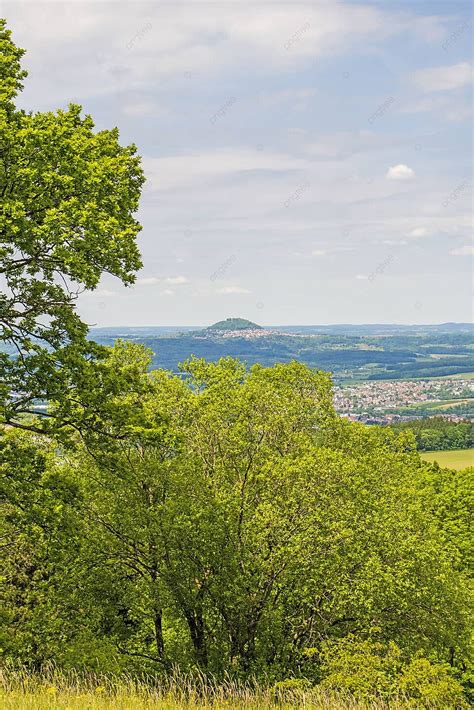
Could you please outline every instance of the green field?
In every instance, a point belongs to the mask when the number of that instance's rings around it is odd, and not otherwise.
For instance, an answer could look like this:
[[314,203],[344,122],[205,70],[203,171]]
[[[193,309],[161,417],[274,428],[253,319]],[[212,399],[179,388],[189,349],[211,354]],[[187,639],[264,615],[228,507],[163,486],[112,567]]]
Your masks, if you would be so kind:
[[438,451],[420,452],[422,459],[431,462],[437,462],[440,466],[460,470],[474,465],[474,449],[458,449],[460,450]]
[[454,375],[450,375],[446,376],[446,379],[465,379],[469,380],[474,379],[474,373],[472,372],[468,372],[466,373],[459,373]]

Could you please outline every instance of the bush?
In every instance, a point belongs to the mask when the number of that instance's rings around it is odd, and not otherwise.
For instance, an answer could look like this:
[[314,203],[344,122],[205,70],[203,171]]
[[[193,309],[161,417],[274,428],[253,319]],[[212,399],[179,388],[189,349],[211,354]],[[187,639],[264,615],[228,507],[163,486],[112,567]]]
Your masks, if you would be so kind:
[[463,689],[461,685],[452,675],[452,670],[448,664],[433,664],[428,659],[420,657],[413,660],[405,666],[403,672],[398,680],[399,689],[410,698],[416,701],[416,706],[435,708],[459,708],[468,707],[463,698]]
[[401,650],[393,643],[386,644],[367,640],[360,640],[351,635],[340,640],[326,644],[321,655],[323,679],[321,685],[329,689],[348,692],[358,699],[365,699],[373,697],[389,698],[396,693],[396,675],[401,665],[400,660]]
[[467,708],[461,683],[454,677],[452,668],[446,663],[434,663],[420,656],[403,663],[401,650],[392,642],[386,643],[358,639],[352,635],[335,642],[327,643],[322,653],[322,669],[324,677],[321,686],[339,692],[348,692],[357,699],[364,700],[376,698],[387,700],[402,696],[413,708]]

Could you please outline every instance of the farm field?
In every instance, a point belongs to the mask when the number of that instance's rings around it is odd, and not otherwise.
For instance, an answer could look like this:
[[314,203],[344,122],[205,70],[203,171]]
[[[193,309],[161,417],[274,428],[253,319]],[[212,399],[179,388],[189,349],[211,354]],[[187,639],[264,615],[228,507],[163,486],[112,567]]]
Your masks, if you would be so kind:
[[[472,396],[471,398],[444,400],[423,401],[423,407],[427,410],[433,410],[441,412],[447,410],[458,407],[471,405],[474,404],[474,399]],[[416,410],[420,409],[420,403],[416,403],[406,407],[407,410]]]
[[437,462],[440,466],[461,470],[474,465],[474,449],[460,449],[458,450],[436,451],[420,452],[421,458],[424,460],[431,462]]

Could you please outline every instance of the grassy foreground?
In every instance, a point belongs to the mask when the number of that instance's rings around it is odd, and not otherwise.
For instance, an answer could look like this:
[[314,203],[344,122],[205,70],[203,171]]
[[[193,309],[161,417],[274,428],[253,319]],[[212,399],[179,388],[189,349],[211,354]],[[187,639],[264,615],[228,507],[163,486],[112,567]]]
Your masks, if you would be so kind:
[[431,462],[437,462],[442,467],[451,468],[457,470],[461,470],[474,465],[474,449],[461,449],[457,450],[435,451],[420,452],[421,459]]
[[402,700],[387,703],[377,701],[359,702],[350,697],[335,695],[323,690],[304,690],[289,687],[281,688],[277,686],[265,688],[250,685],[244,686],[230,681],[217,685],[211,685],[200,679],[175,678],[160,685],[152,679],[147,683],[125,678],[118,681],[91,675],[61,674],[50,672],[35,676],[24,671],[0,671],[0,706],[5,710],[185,710],[193,708],[205,710],[290,710],[294,708],[302,708],[314,710],[401,710],[418,707]]

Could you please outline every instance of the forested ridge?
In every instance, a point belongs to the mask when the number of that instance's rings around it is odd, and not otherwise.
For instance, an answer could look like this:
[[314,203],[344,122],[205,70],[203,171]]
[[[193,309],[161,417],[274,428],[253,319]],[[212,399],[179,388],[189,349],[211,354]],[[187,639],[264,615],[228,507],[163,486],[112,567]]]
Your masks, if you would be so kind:
[[[457,473],[420,461],[413,433],[346,422],[334,412],[331,377],[297,362],[248,368],[230,356],[213,363],[194,357],[183,363],[181,377],[163,369],[150,370],[151,354],[143,346],[119,341],[110,349],[91,342],[74,306],[82,289],[94,289],[105,272],[132,284],[140,259],[135,240],[140,228],[135,218],[143,176],[134,146],[121,147],[117,130],[95,132],[92,121],[77,105],[56,113],[32,114],[16,109],[14,101],[25,77],[20,65],[21,55],[3,21],[0,25],[0,106],[1,160],[0,269],[5,283],[0,299],[0,337],[17,355],[1,354],[0,463],[2,508],[0,535],[2,561],[0,645],[6,673],[19,669],[40,675],[52,667],[65,672],[86,671],[166,682],[177,671],[218,682],[251,682],[265,688],[316,688],[356,698],[396,702],[402,698],[414,707],[468,708],[470,687],[470,504],[472,500],[472,468]],[[48,401],[48,409],[37,409],[37,400]]]

